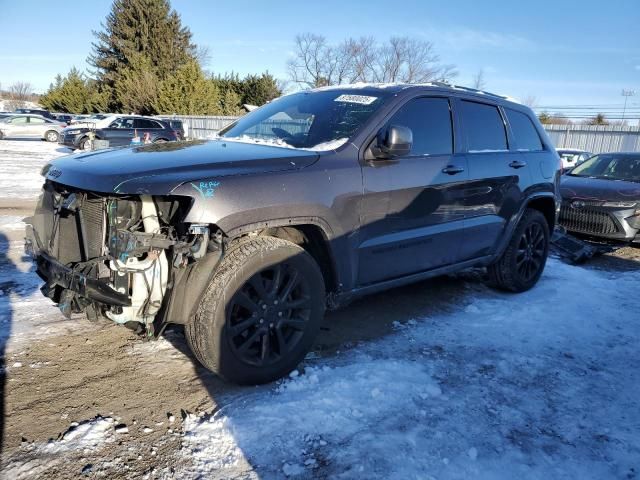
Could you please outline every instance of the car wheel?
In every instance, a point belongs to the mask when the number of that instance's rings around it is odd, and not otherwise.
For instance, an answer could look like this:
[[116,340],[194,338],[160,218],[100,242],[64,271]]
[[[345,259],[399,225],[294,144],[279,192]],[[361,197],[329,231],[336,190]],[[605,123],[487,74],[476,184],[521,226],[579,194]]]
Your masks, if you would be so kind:
[[52,130],[46,132],[44,138],[49,142],[58,142],[59,136],[58,132]]
[[549,229],[546,219],[542,213],[533,209],[527,209],[516,228],[506,249],[498,261],[488,267],[488,271],[491,284],[500,289],[515,292],[523,292],[533,287],[537,282],[542,274],[546,263],[549,247]]
[[323,277],[315,260],[303,249],[294,243],[278,238],[264,236],[240,243],[225,254],[205,292],[193,320],[186,327],[186,336],[193,353],[203,365],[226,380],[240,384],[258,384],[270,382],[287,374],[297,366],[311,346],[319,330],[325,309],[325,291]]
[[87,151],[91,149],[91,142],[89,138],[86,137],[82,139],[79,144],[79,149],[83,151]]

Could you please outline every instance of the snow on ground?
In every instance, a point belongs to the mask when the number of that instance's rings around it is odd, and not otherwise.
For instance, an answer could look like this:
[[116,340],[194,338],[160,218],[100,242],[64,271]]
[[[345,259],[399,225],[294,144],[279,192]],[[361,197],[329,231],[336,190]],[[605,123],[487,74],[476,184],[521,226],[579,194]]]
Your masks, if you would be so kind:
[[[466,301],[449,312],[396,325],[396,332],[377,341],[368,342],[340,354],[307,360],[305,371],[275,385],[236,391],[215,399],[221,407],[211,415],[187,417],[181,451],[177,454],[175,478],[234,478],[250,464],[254,472],[241,472],[240,477],[278,478],[387,479],[471,478],[496,479],[575,479],[635,478],[640,470],[640,325],[639,272],[605,272],[570,266],[551,259],[539,285],[531,291],[517,296],[494,292],[468,276]],[[10,335],[13,343],[73,327],[38,291],[40,283],[27,259],[21,258],[21,241],[0,243],[0,340]],[[2,141],[0,145],[0,195],[34,199],[40,185],[39,168],[52,157],[63,154],[55,144]],[[95,419],[77,426],[52,444],[33,444],[34,460],[20,466],[31,474],[47,461],[49,448],[63,462],[65,452],[87,449],[99,451],[115,437],[109,419]],[[20,223],[18,218],[2,218],[0,230],[8,231]],[[167,354],[168,341],[156,346],[156,354]],[[23,368],[17,363],[6,368]]]
[[0,232],[24,231],[25,225],[23,221],[24,216],[2,215],[0,217]]
[[71,150],[56,143],[45,142],[40,140],[30,140],[0,140],[0,186],[0,198],[36,199],[38,195],[43,182],[40,172],[42,168],[48,161],[60,156],[70,154]]
[[[81,423],[73,422],[68,429],[57,441],[52,439],[45,444],[31,444],[24,448],[34,457],[32,461],[24,463],[11,463],[5,466],[4,478],[36,478],[42,475],[46,476],[46,469],[51,468],[52,464],[59,463],[64,460],[63,454],[73,451],[80,451],[87,453],[101,448],[110,443],[114,443],[117,429],[115,420],[109,416],[105,418],[99,416],[95,418]],[[86,473],[90,473],[90,468]]]
[[[24,228],[21,215],[0,215],[0,346],[10,335],[12,343],[71,330],[73,322],[64,318],[48,299],[44,298],[38,289],[43,283],[33,272],[33,266],[31,260],[23,255],[23,242],[19,239]],[[41,169],[49,160],[69,153],[70,150],[57,144],[35,140],[0,140],[0,201],[9,202],[8,207],[21,208],[23,201],[36,201],[42,184]]]
[[[49,299],[45,298],[41,293],[39,289],[42,284],[41,279],[35,274],[33,264],[29,258],[21,254],[23,247],[23,241],[15,241],[4,243],[0,241],[0,344],[4,343],[10,337],[10,343],[14,345],[37,338],[41,338],[56,334],[62,334],[74,330],[77,325],[77,321],[66,319]],[[8,257],[4,256],[4,250],[9,246]]]
[[182,453],[187,460],[184,478],[223,477],[227,471],[248,460],[260,479],[291,477],[410,479],[439,478],[538,479],[578,479],[633,478],[640,469],[640,373],[639,273],[604,273],[551,261],[538,287],[522,295],[501,294],[472,283],[469,287],[468,304],[459,306],[456,312],[397,324],[396,334],[330,359],[319,360],[307,367],[306,371],[267,391],[250,392],[227,400],[220,410],[206,419],[188,417]]

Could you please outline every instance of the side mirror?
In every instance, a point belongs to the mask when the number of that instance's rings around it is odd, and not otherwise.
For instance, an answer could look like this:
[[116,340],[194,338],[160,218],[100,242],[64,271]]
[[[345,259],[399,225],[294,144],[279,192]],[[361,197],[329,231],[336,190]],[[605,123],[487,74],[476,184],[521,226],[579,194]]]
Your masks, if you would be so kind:
[[398,125],[391,125],[385,129],[380,130],[377,136],[376,142],[372,149],[372,152],[376,158],[387,159],[404,156],[408,155],[411,151],[413,141],[413,137],[411,129],[407,127]]

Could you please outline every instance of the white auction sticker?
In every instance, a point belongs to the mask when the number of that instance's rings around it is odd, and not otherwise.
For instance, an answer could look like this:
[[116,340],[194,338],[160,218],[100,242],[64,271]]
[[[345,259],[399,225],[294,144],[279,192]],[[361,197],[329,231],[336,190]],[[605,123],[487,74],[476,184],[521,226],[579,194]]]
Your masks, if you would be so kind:
[[339,102],[354,103],[368,105],[374,102],[379,97],[359,95],[342,94],[333,101]]

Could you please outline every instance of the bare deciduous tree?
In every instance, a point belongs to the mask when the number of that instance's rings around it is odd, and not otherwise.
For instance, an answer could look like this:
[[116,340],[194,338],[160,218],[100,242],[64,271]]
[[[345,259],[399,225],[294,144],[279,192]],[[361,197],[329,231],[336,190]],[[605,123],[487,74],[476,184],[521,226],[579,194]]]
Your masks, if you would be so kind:
[[16,82],[9,87],[9,100],[8,105],[9,109],[14,110],[18,108],[22,108],[26,106],[26,102],[32,99],[33,93],[33,88],[31,84],[27,82]]
[[203,69],[210,64],[211,59],[211,55],[209,47],[204,45],[198,45],[195,52],[195,57],[196,61],[200,64],[201,68]]
[[478,72],[473,78],[473,88],[477,89],[478,90],[484,90],[486,87],[486,83],[484,73],[484,69],[481,68]]
[[445,81],[454,77],[457,73],[452,65],[441,65],[432,43],[407,37],[393,37],[383,44],[379,44],[371,37],[349,38],[337,45],[329,44],[324,36],[308,33],[295,36],[295,55],[288,63],[289,76],[294,83],[312,87],[358,82],[399,82],[416,83],[432,81]]
[[523,104],[531,108],[533,108],[537,106],[537,98],[533,95],[528,95],[522,99],[522,104]]

